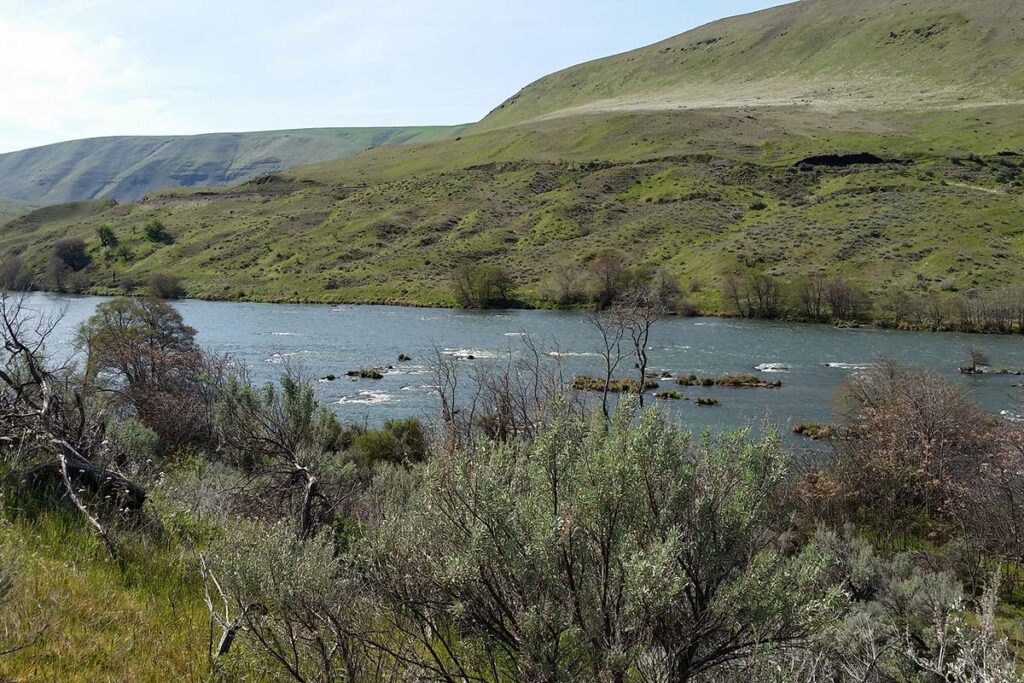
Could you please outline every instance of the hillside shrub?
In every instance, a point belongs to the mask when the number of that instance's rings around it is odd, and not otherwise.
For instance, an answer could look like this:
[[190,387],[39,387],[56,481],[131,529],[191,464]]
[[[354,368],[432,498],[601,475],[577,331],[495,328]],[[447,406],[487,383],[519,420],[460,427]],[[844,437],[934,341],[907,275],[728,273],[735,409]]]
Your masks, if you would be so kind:
[[175,299],[182,298],[185,294],[185,290],[182,283],[182,278],[175,275],[164,273],[155,273],[150,276],[147,289],[150,296],[160,299]]
[[351,444],[350,449],[362,457],[363,461],[371,467],[379,463],[404,464],[421,462],[426,459],[428,452],[428,443],[426,434],[420,421],[413,417],[402,419],[388,419],[381,430],[368,430],[355,437]]
[[69,269],[76,272],[85,269],[91,262],[91,258],[87,252],[85,243],[81,239],[75,238],[65,238],[55,242],[52,249],[52,253],[53,259]]
[[[432,459],[422,470],[422,480],[410,496],[398,497],[359,550],[382,629],[396,636],[388,642],[408,665],[406,676],[463,679],[468,671],[493,671],[494,680],[627,680],[628,674],[646,670],[653,680],[690,680],[750,655],[755,649],[804,639],[832,615],[832,598],[819,586],[823,566],[813,545],[794,555],[781,552],[774,542],[784,517],[778,496],[787,466],[776,434],[754,443],[737,433],[695,443],[657,412],[635,413],[635,402],[628,398],[608,426],[565,416],[530,444],[487,442]],[[456,652],[458,657],[434,659],[430,651]],[[754,642],[741,635],[749,629],[759,637]]]
[[173,244],[175,240],[173,235],[168,231],[163,223],[157,219],[152,219],[145,227],[145,236],[148,241],[155,243],[164,244],[168,245]]
[[0,263],[0,289],[12,291],[23,291],[29,289],[32,284],[33,276],[31,272],[19,256],[9,256]]

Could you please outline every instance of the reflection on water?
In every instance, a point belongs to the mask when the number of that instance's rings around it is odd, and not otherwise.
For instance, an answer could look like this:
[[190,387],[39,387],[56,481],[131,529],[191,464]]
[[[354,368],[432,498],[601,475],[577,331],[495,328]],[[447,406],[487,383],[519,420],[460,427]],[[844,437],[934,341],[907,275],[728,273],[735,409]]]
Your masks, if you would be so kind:
[[[287,363],[301,368],[310,377],[338,376],[337,381],[315,383],[319,397],[345,419],[375,424],[390,417],[433,415],[435,406],[428,361],[439,351],[469,368],[478,364],[503,363],[525,351],[522,335],[528,334],[569,376],[600,373],[599,340],[583,314],[535,311],[470,312],[375,306],[298,305],[180,301],[175,304],[207,349],[229,354],[248,366],[257,380],[273,380]],[[758,424],[767,413],[778,424],[831,420],[831,400],[844,378],[881,358],[891,358],[908,365],[933,370],[965,386],[983,407],[1012,419],[1024,414],[1020,376],[961,376],[957,371],[970,343],[985,350],[995,366],[1024,369],[1024,338],[869,330],[838,330],[825,326],[713,319],[668,319],[657,324],[651,338],[650,369],[656,372],[709,374],[765,372],[784,383],[778,391],[674,386],[671,380],[661,382],[691,398],[717,398],[720,407],[699,407],[688,401],[671,401],[664,404],[692,428]],[[90,315],[101,298],[33,294],[30,305],[41,311],[66,310],[51,347],[64,354],[71,353],[74,329]],[[354,380],[344,376],[351,369],[392,365],[382,380]],[[632,362],[623,362],[623,373],[632,370]],[[399,364],[399,353],[413,360]]]

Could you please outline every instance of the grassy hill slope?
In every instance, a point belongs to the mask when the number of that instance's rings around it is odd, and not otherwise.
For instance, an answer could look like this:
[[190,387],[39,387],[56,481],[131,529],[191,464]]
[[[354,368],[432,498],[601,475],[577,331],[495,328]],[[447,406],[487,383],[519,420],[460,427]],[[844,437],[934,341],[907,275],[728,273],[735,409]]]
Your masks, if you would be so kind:
[[812,0],[722,20],[644,48],[563,70],[533,83],[502,104],[480,124],[484,127],[508,126],[541,117],[597,112],[693,108],[703,109],[737,105],[814,107],[825,110],[846,109],[888,110],[930,107],[965,107],[1021,101],[1024,88],[1024,5],[1017,0],[856,0]]
[[29,211],[33,208],[32,205],[22,202],[0,199],[0,223],[4,222]]
[[[647,64],[642,71],[587,81],[556,75],[539,82],[484,121],[452,139],[401,146],[382,146],[350,158],[298,168],[263,181],[215,191],[164,191],[136,204],[78,206],[64,215],[34,213],[0,228],[0,254],[18,254],[44,283],[50,244],[67,233],[85,238],[95,258],[89,272],[92,292],[137,291],[152,273],[179,273],[190,296],[281,301],[349,301],[451,304],[447,278],[460,261],[496,263],[510,270],[526,303],[542,304],[554,273],[582,272],[597,255],[615,249],[630,263],[666,266],[710,311],[719,306],[724,273],[752,264],[787,280],[819,271],[847,274],[878,295],[898,288],[920,293],[994,288],[1024,277],[1024,104],[1024,84],[1005,65],[1019,63],[1017,5],[1003,0],[866,0],[862,3],[808,0],[799,4],[723,22],[644,50],[578,68],[593,75],[600,67]],[[774,49],[779,62],[829,74],[834,92],[864,95],[809,102],[748,100],[676,108],[607,106],[647,87],[653,93],[697,80],[672,76],[680,58],[675,49],[720,33],[757,58],[750,62],[763,71]],[[748,59],[720,57],[714,81],[738,95],[755,93]],[[886,163],[829,168],[799,165],[806,156],[870,151]],[[867,38],[885,43],[914,34],[901,58],[874,56]],[[95,230],[109,224],[130,252],[130,258],[101,249]],[[156,218],[176,237],[173,246],[145,241],[144,226]],[[860,76],[887,61],[884,79],[873,82]],[[969,75],[960,73],[965,54],[982,61]],[[823,71],[825,63],[841,55],[845,61],[832,72]],[[950,28],[930,30],[941,14]],[[889,24],[869,11],[891,13]],[[919,82],[917,90],[892,85]]]
[[[183,274],[191,296],[278,301],[345,301],[451,304],[447,277],[464,260],[501,263],[522,286],[524,299],[537,304],[552,274],[569,269],[581,272],[589,261],[606,250],[619,250],[630,262],[663,265],[689,282],[702,284],[708,307],[717,305],[712,292],[724,272],[741,265],[759,264],[786,280],[823,270],[851,275],[877,293],[896,287],[919,292],[995,287],[1020,280],[1024,247],[1024,158],[933,159],[850,168],[801,170],[742,162],[723,163],[697,155],[639,162],[505,162],[419,175],[350,188],[308,179],[283,179],[206,194],[161,194],[139,204],[102,207],[92,203],[65,216],[35,220],[33,213],[6,226],[0,238],[0,252],[20,252],[35,272],[45,273],[50,243],[68,233],[84,236],[93,255],[93,292],[134,291],[154,272]],[[127,261],[101,248],[95,228],[110,224],[132,255]],[[173,246],[146,242],[143,227],[156,218],[177,238]]]
[[102,198],[111,198],[121,201],[138,199],[153,190],[177,187],[226,185],[301,165],[352,156],[372,147],[430,141],[456,136],[461,127],[414,127],[410,128],[341,128],[163,137],[118,137],[77,140],[0,155],[0,197],[39,204]]

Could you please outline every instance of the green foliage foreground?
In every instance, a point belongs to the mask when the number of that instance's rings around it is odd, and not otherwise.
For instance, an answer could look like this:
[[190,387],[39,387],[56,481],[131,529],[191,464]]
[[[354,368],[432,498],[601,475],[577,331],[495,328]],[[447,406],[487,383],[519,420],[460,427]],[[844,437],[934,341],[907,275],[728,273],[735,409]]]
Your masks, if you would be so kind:
[[745,432],[693,441],[656,410],[638,414],[628,400],[608,425],[562,416],[533,443],[503,444],[486,441],[442,455],[416,471],[392,470],[379,474],[357,532],[324,533],[303,544],[286,525],[259,536],[241,530],[228,535],[211,555],[211,572],[250,631],[245,637],[263,656],[281,663],[296,680],[475,680],[486,681],[809,680],[808,675],[844,680],[1015,680],[1016,672],[994,630],[996,585],[985,597],[980,620],[967,612],[959,584],[952,575],[923,570],[907,555],[887,560],[851,534],[820,531],[801,542],[792,537],[783,499],[788,462],[775,433],[753,442]]
[[[825,566],[816,548],[783,554],[772,531],[780,522],[777,500],[786,464],[776,435],[752,444],[742,433],[695,444],[657,412],[635,415],[629,406],[617,412],[610,426],[562,417],[532,445],[487,444],[430,463],[414,493],[370,535],[357,555],[373,578],[375,592],[387,597],[382,614],[396,632],[411,636],[403,644],[419,669],[456,677],[491,671],[503,680],[622,680],[648,668],[684,679],[749,655],[760,639],[786,643],[802,639],[825,617],[835,596],[823,582]],[[444,644],[415,638],[425,616],[431,633],[450,634]],[[438,650],[458,652],[458,659],[416,656]]]
[[[69,680],[199,678],[211,671],[223,680],[426,680],[545,681],[747,680],[1012,681],[1018,676],[996,629],[997,585],[990,585],[974,614],[954,575],[924,569],[910,554],[887,558],[849,532],[795,533],[784,497],[789,463],[775,432],[753,441],[746,431],[694,440],[655,409],[638,413],[628,399],[608,424],[563,415],[532,443],[505,444],[488,441],[442,453],[415,469],[382,467],[358,508],[358,519],[343,520],[302,541],[290,520],[258,525],[227,517],[209,524],[169,506],[174,486],[156,493],[164,521],[160,532],[136,530],[122,565],[110,561],[78,521],[59,511],[28,518],[9,509],[1,549],[15,576],[14,606],[3,613],[6,640],[19,643],[39,633],[38,642],[0,661],[8,677]],[[233,649],[215,661],[208,656],[224,625],[238,627]],[[208,625],[201,574],[218,616]]]
[[[774,429],[692,437],[658,410],[642,410],[633,395],[622,397],[614,414],[588,413],[569,391],[527,412],[528,426],[488,431],[502,402],[466,406],[477,417],[427,432],[417,420],[391,421],[380,431],[341,426],[302,379],[287,373],[278,383],[254,388],[241,370],[204,354],[172,307],[160,301],[109,302],[80,331],[87,365],[50,370],[24,308],[0,298],[5,357],[0,400],[0,674],[6,679],[76,680],[513,681],[745,681],[961,682],[1018,680],[1019,627],[1006,622],[1008,603],[1019,599],[1023,553],[1016,530],[1023,484],[1019,428],[980,411],[944,380],[885,364],[849,382],[835,458],[807,471],[795,467]],[[511,401],[518,391],[505,376],[495,397]],[[446,415],[464,414],[462,406],[448,404]]]

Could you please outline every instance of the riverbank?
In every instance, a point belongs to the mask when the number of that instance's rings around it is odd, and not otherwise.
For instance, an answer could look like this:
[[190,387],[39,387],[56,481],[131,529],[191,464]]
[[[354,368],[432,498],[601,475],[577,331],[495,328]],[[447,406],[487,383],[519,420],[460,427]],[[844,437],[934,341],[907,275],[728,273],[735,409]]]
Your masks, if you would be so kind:
[[[457,305],[453,297],[396,297],[348,295],[342,290],[324,290],[319,296],[297,295],[284,296],[256,293],[235,293],[223,294],[204,292],[190,292],[183,299],[214,302],[311,305],[392,306],[414,308],[448,310],[490,310],[554,311],[578,313],[587,313],[591,305],[560,306],[552,302],[535,298],[510,301],[500,308],[466,309]],[[689,305],[682,307],[686,312],[670,311],[665,318],[708,318],[776,321],[791,324],[832,326],[836,329],[869,329],[908,332],[956,333],[991,336],[1012,336],[1024,334],[1024,325],[1018,322],[1009,324],[1012,331],[989,329],[977,324],[966,324],[952,320],[939,324],[902,320],[898,323],[883,319],[845,320],[815,319],[800,315],[783,315],[776,317],[745,316],[716,307],[695,307]],[[92,296],[147,296],[145,292],[137,290],[128,292],[118,288],[92,287],[80,294]],[[43,293],[67,296],[75,295],[44,289],[36,289]]]

